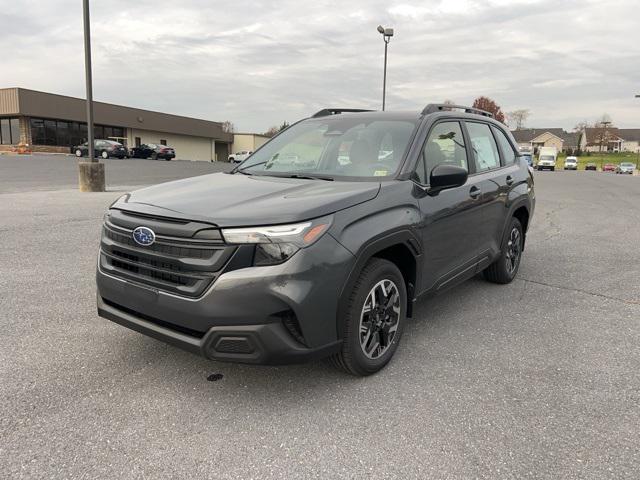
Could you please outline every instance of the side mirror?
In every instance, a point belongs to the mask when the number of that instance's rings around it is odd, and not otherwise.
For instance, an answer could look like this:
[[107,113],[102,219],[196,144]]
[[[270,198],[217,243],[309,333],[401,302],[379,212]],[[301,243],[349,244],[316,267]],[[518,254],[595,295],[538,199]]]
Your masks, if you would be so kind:
[[439,164],[432,169],[430,176],[430,183],[429,194],[436,194],[442,190],[458,187],[463,185],[466,183],[468,176],[468,171],[461,166],[448,164]]

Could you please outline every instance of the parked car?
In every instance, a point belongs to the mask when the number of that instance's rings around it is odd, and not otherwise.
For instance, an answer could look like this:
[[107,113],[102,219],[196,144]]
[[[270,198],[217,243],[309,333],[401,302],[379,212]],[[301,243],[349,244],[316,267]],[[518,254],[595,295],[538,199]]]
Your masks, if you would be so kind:
[[[139,332],[215,360],[268,364],[296,362],[330,356],[335,365],[355,375],[370,375],[387,365],[396,350],[416,298],[438,293],[482,272],[488,281],[506,285],[517,275],[535,202],[533,174],[519,156],[515,141],[506,126],[478,109],[429,104],[419,113],[326,109],[289,127],[229,173],[215,173],[149,187],[121,196],[105,213],[97,272],[97,306],[99,315]],[[381,151],[394,151],[380,162]]]
[[[122,159],[127,157],[128,153],[125,147],[120,143],[110,140],[94,140],[94,156],[106,159],[113,157]],[[84,143],[73,148],[76,157],[81,157],[88,156],[88,142],[84,142]]]
[[573,156],[569,156],[565,158],[564,166],[564,170],[577,170],[578,166],[578,161],[577,157]]
[[633,174],[635,167],[634,163],[628,162],[621,162],[616,168],[615,170],[616,174]]
[[589,170],[596,171],[597,169],[597,165],[594,163],[590,162],[585,165],[585,170]]
[[539,153],[537,168],[538,170],[542,170],[547,169],[553,171],[555,170],[556,163],[557,157],[558,152],[556,147],[541,147]]
[[603,165],[602,170],[604,172],[614,172],[616,169],[616,165],[611,163],[608,163]]
[[139,158],[146,159],[150,158],[155,159],[163,159],[168,161],[175,158],[175,150],[170,146],[159,144],[150,143],[146,144],[141,144],[140,146],[134,147],[130,150],[132,158]]
[[240,163],[242,162],[250,156],[253,152],[251,151],[241,151],[234,154],[229,155],[228,160],[231,163]]

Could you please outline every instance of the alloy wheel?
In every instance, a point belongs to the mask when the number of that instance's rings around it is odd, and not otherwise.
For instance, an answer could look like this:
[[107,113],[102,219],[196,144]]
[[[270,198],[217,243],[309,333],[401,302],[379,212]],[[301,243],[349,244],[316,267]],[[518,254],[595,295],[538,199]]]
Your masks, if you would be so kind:
[[510,233],[508,242],[506,250],[506,267],[509,274],[512,276],[516,269],[517,269],[521,254],[521,235],[519,230],[517,227],[513,227]]
[[371,359],[376,359],[385,354],[392,344],[396,334],[401,316],[401,303],[399,291],[395,283],[388,279],[384,279],[374,285],[365,299],[360,318],[359,331],[360,345],[365,356]]

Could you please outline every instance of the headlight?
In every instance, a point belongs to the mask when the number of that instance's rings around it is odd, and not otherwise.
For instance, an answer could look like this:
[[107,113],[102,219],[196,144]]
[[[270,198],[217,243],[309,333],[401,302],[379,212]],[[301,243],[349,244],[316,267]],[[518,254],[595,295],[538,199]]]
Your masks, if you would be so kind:
[[331,217],[327,216],[314,220],[295,224],[255,227],[222,229],[222,235],[227,243],[236,244],[256,244],[256,251],[254,257],[254,265],[272,265],[282,263],[290,258],[300,249],[312,245],[328,230],[331,224]]

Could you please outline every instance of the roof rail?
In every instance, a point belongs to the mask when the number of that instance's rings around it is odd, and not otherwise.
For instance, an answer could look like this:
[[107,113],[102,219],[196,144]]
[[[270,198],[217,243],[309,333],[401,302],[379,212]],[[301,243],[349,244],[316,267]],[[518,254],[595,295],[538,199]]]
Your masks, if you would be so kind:
[[343,113],[349,113],[368,112],[375,111],[373,110],[361,109],[339,108],[327,108],[319,111],[314,114],[311,118],[315,118],[327,116],[335,115]]
[[426,115],[432,113],[443,111],[447,111],[453,109],[460,109],[465,111],[465,113],[471,113],[493,118],[493,114],[484,110],[479,109],[471,107],[459,105],[445,104],[429,104],[422,110],[422,115]]

